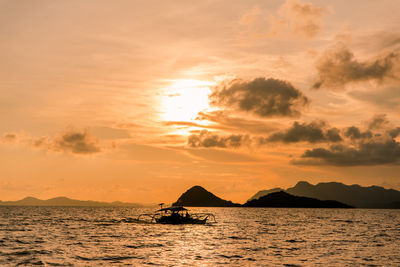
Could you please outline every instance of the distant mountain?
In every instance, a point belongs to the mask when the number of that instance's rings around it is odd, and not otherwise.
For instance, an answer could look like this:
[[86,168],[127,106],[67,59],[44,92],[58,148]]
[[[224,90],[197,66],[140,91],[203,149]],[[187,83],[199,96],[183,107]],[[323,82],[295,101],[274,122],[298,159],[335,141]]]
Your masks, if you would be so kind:
[[[346,185],[338,182],[320,183],[313,185],[304,181],[302,181],[297,183],[294,187],[289,188],[284,191],[292,195],[316,198],[322,200],[335,200],[359,208],[400,208],[400,191],[392,189],[387,189],[377,186],[364,187],[357,185]],[[260,190],[257,194],[262,195]]]
[[325,200],[323,201],[318,199],[312,198],[295,196],[287,193],[283,191],[274,192],[256,199],[251,200],[247,202],[242,206],[247,207],[276,207],[299,208],[352,208],[351,206],[338,202],[339,201]]
[[345,185],[341,183],[334,182],[326,183],[320,183],[315,186],[303,181],[296,184],[296,186],[285,190],[289,193],[301,196],[313,197],[321,199],[332,199],[360,208],[393,208],[393,202],[400,202],[400,192],[392,189],[385,189],[382,187],[374,186],[366,187],[362,187],[358,185]]
[[284,191],[284,189],[278,188],[272,188],[274,189],[266,190],[262,190],[258,192],[249,199],[247,200],[250,201],[256,199],[258,199],[263,196],[267,195],[271,193],[277,192]]
[[390,209],[400,209],[400,201],[395,201],[397,202],[393,202],[386,204],[385,203],[385,208]]
[[176,206],[180,206],[205,207],[233,207],[242,206],[239,204],[233,203],[230,201],[224,200],[216,196],[202,187],[200,186],[194,186],[188,190],[180,196],[176,202],[171,205]]
[[119,201],[109,203],[109,202],[88,201],[76,200],[65,197],[60,197],[52,198],[47,200],[43,200],[32,197],[27,197],[23,199],[16,201],[0,201],[0,206],[123,206],[138,207],[142,207],[143,205],[135,203],[131,203],[117,202]]

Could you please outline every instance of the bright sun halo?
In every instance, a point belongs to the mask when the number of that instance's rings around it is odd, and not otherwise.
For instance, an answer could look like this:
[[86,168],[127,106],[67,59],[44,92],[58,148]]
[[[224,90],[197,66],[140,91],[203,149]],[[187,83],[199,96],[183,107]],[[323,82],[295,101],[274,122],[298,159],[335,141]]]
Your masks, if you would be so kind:
[[170,86],[165,89],[161,102],[162,102],[162,119],[166,121],[185,121],[187,122],[194,121],[198,113],[203,110],[209,108],[209,103],[208,96],[210,93],[210,86],[216,85],[214,82],[188,79],[180,79],[178,80],[174,80]]

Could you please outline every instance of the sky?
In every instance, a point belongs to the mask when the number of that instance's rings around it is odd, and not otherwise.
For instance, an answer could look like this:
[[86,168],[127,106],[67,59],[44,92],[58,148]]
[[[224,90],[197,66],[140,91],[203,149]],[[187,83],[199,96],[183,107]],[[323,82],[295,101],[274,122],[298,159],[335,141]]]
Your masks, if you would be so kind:
[[58,196],[103,201],[123,201],[147,203],[172,202],[191,186],[200,185],[222,198],[242,203],[258,191],[275,187],[288,188],[300,181],[314,183],[335,181],[347,184],[374,185],[400,190],[400,30],[400,5],[398,0],[364,1],[329,0],[325,1],[288,0],[284,1],[192,0],[107,1],[103,0],[64,1],[42,0],[0,0],[0,200],[16,200],[29,196],[45,199]]

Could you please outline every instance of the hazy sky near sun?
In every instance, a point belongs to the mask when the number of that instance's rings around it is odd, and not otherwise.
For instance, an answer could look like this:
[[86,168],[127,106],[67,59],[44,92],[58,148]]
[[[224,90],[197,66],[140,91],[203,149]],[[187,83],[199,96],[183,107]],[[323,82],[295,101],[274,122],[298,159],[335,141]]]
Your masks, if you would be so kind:
[[78,199],[142,202],[173,202],[185,190],[197,184],[226,199],[242,203],[259,190],[275,187],[291,187],[300,179],[312,183],[336,181],[348,184],[376,185],[400,190],[400,3],[396,0],[368,1],[309,1],[301,0],[271,1],[182,1],[125,1],[85,0],[81,1],[23,0],[0,0],[0,200],[15,200],[29,195],[45,199],[62,195]]

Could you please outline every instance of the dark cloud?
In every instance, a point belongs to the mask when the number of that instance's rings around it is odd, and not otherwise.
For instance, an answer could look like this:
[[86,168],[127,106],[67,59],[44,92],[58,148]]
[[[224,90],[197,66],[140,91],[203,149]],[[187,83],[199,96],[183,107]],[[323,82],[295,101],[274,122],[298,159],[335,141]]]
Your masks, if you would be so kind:
[[386,114],[376,114],[368,123],[368,128],[371,129],[380,129],[386,126],[389,122],[386,117]]
[[390,53],[377,59],[363,62],[358,61],[354,56],[347,48],[342,47],[335,52],[326,54],[318,61],[317,68],[319,76],[318,80],[314,83],[313,88],[317,89],[323,87],[340,87],[352,82],[371,80],[382,81],[387,78],[394,78],[395,76],[393,72],[394,68],[394,65],[398,63],[399,57],[397,53]]
[[54,140],[54,146],[56,150],[67,151],[77,154],[90,154],[102,151],[101,150],[96,138],[91,135],[86,131],[81,131],[71,130],[66,132]]
[[70,129],[54,137],[47,136],[39,137],[33,137],[28,134],[23,134],[7,133],[0,137],[0,142],[14,143],[28,146],[28,147],[40,149],[49,151],[64,152],[69,152],[75,154],[91,154],[101,152],[101,148],[97,138],[90,133],[86,130],[81,131],[72,129]]
[[13,133],[6,133],[2,136],[1,140],[5,142],[15,142],[17,139],[17,135]]
[[209,147],[207,148],[214,147],[224,148],[231,147],[239,147],[248,142],[249,142],[248,136],[242,135],[238,135],[220,136],[212,133],[206,130],[202,130],[199,134],[193,134],[188,137],[188,145],[192,147]]
[[50,141],[48,137],[41,137],[39,138],[33,139],[31,143],[32,146],[36,148],[42,148],[46,147],[48,148],[52,147],[48,144],[50,144]]
[[264,140],[266,142],[282,142],[286,143],[301,142],[308,142],[312,143],[323,142],[338,142],[342,140],[339,129],[335,128],[326,129],[326,124],[321,121],[316,121],[309,123],[300,123],[296,121],[290,128],[284,131],[278,132],[273,134]]
[[194,133],[188,137],[188,143],[190,147],[217,147],[221,148],[238,147],[245,145],[263,145],[274,142],[282,142],[286,143],[305,142],[313,143],[324,142],[341,142],[343,140],[340,134],[340,130],[336,128],[328,128],[324,121],[313,121],[315,122],[305,123],[294,122],[292,126],[287,130],[276,132],[267,137],[243,135],[243,134],[223,136],[204,130]]
[[328,149],[322,148],[315,148],[307,151],[301,156],[304,160],[295,161],[294,163],[301,164],[319,164],[323,165],[346,166],[369,165],[398,164],[400,164],[400,143],[393,140],[388,140],[384,142],[372,142],[362,143],[355,147],[343,145],[336,145],[332,146]]
[[361,131],[358,127],[352,126],[350,127],[349,127],[345,130],[344,135],[349,138],[353,140],[361,139],[372,138],[373,135],[371,131],[367,130],[369,131],[361,132]]
[[302,94],[302,92],[295,88],[288,82],[271,78],[267,79],[263,78],[257,78],[251,81],[234,80],[228,85],[217,87],[214,92],[210,97],[211,101],[211,104],[222,107],[232,108],[240,111],[244,111],[252,113],[262,117],[284,116],[291,117],[300,115],[300,111],[308,102],[308,98]]
[[388,131],[389,135],[393,138],[395,138],[400,135],[400,127],[397,127]]
[[343,140],[340,134],[340,130],[337,128],[331,128],[326,131],[326,137],[328,141],[333,142],[339,142]]
[[306,150],[301,157],[301,159],[293,161],[293,163],[309,165],[314,164],[323,165],[346,166],[395,164],[400,164],[400,144],[396,138],[400,133],[400,127],[389,128],[390,123],[387,119],[385,114],[379,114],[372,117],[368,122],[364,131],[357,127],[353,126],[343,129],[343,136],[348,137],[339,144],[332,145],[328,148],[321,147]]

